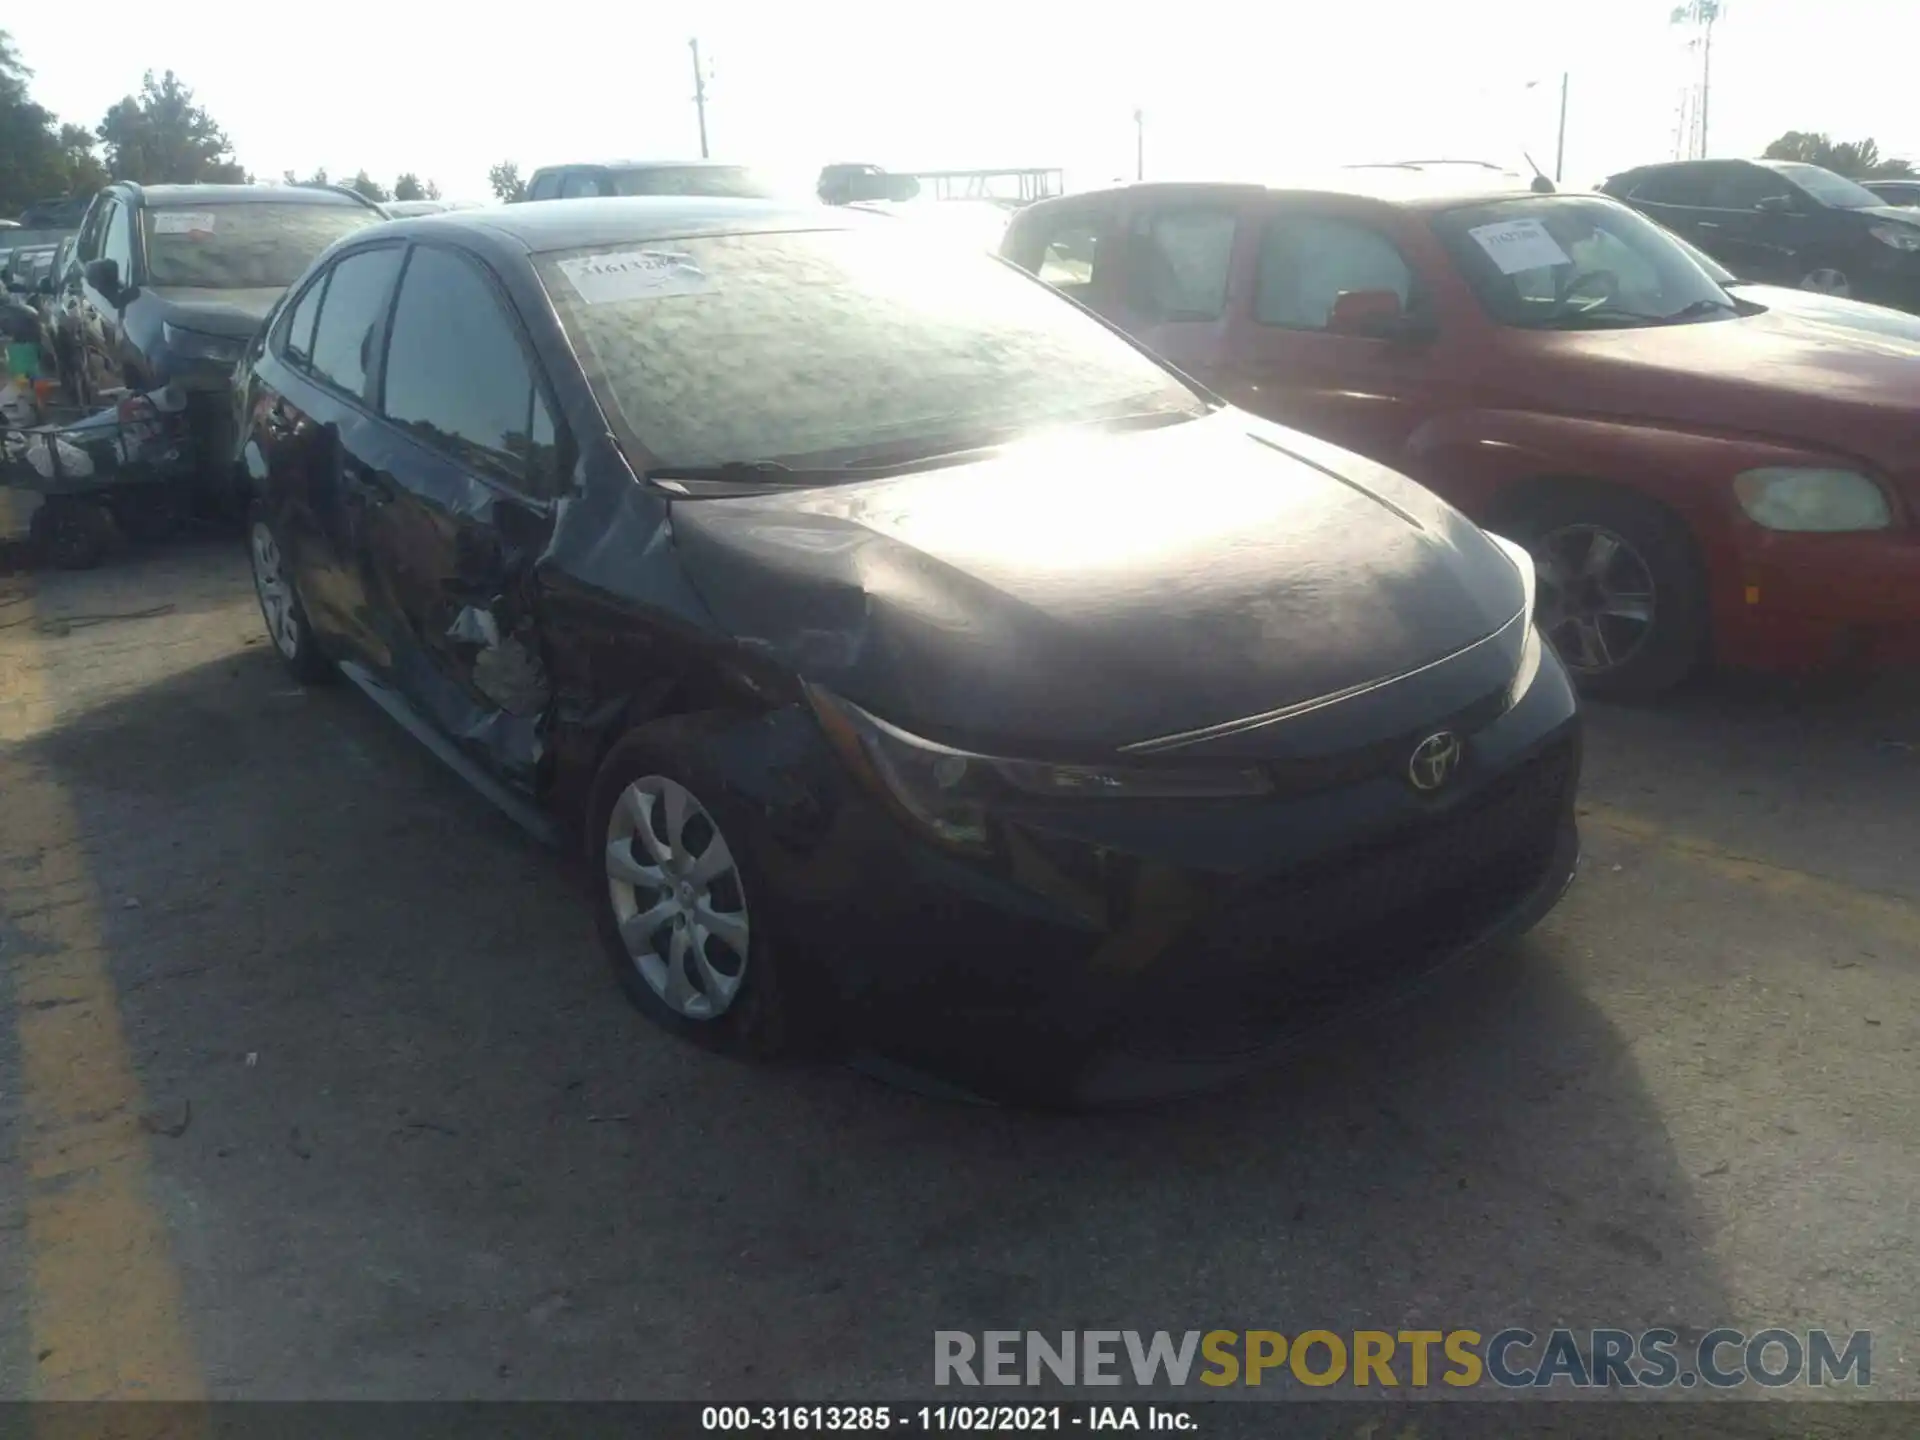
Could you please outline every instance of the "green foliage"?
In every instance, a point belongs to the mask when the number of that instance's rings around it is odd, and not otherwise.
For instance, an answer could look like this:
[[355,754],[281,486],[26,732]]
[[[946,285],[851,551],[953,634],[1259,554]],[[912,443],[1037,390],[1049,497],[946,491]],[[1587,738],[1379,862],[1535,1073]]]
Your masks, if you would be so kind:
[[397,201],[423,200],[429,198],[426,187],[413,172],[406,172],[399,176],[395,183],[391,197]]
[[0,216],[12,216],[28,204],[64,194],[66,170],[52,113],[29,100],[27,83],[32,71],[22,62],[8,34],[0,30]]
[[249,177],[234,158],[228,137],[196,101],[192,92],[170,69],[157,81],[151,71],[145,74],[139,96],[128,95],[106,113],[98,132],[107,149],[107,167],[113,178],[151,183],[245,182]]
[[346,185],[371,201],[380,202],[394,198],[387,189],[371,178],[363,167],[351,180]]
[[1899,178],[1920,174],[1911,162],[1903,159],[1883,157],[1875,140],[1868,138],[1858,141],[1834,143],[1826,133],[1789,131],[1770,144],[1763,153],[1763,158],[1801,162],[1820,166],[1852,179]]
[[526,186],[519,173],[516,163],[509,161],[491,166],[489,173],[489,184],[498,199],[505,203],[526,199]]

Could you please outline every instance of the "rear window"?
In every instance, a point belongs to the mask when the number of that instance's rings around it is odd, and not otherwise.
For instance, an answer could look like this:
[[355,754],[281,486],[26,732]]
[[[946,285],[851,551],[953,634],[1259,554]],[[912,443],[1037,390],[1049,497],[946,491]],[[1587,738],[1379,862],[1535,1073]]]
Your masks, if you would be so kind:
[[747,199],[778,198],[782,193],[768,179],[745,167],[733,166],[695,166],[690,165],[612,171],[613,193],[622,196],[686,196]]
[[380,213],[361,207],[270,202],[190,204],[147,209],[142,216],[149,283],[161,287],[232,288],[283,288],[294,283],[320,253],[339,238],[382,220]]
[[1028,429],[1150,413],[1204,413],[1204,403],[1164,369],[1045,287],[991,256],[914,235],[899,223],[876,222],[871,230],[710,236],[597,247],[540,256],[538,271],[605,407],[623,436],[666,466],[774,460],[791,465],[875,464],[1008,439]]

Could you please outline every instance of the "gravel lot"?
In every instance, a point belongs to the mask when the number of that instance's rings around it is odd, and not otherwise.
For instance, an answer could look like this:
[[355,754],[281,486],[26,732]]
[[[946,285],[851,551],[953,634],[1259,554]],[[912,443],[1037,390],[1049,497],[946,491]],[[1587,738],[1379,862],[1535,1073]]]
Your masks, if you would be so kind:
[[14,1396],[899,1398],[928,1389],[934,1329],[1622,1326],[1873,1329],[1875,1394],[1920,1399],[1914,1157],[1919,1150],[1920,684],[1898,679],[1853,696],[1717,680],[1656,711],[1593,710],[1583,873],[1570,898],[1534,937],[1420,1002],[1345,1028],[1284,1068],[1227,1094],[1144,1113],[1070,1118],[948,1106],[838,1070],[756,1072],[668,1042],[617,999],[566,871],[349,688],[296,689],[266,644],[237,547],[188,545],[90,573],[0,580],[0,1123],[0,1392]]

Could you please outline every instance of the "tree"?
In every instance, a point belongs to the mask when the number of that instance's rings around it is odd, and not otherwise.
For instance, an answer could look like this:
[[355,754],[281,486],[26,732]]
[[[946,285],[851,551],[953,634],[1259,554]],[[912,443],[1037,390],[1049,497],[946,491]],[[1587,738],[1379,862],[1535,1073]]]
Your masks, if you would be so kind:
[[1920,172],[1907,160],[1881,156],[1876,140],[1869,138],[1858,141],[1834,143],[1826,133],[1789,131],[1770,144],[1763,153],[1763,158],[1814,164],[1853,179],[1908,177]]
[[371,178],[364,168],[356,173],[352,180],[347,182],[348,188],[355,190],[366,198],[375,202],[383,202],[393,198],[385,188]]
[[489,173],[489,184],[498,199],[505,203],[526,199],[526,186],[519,173],[516,163],[509,161],[491,166]]
[[95,192],[109,182],[106,168],[95,153],[97,139],[94,132],[81,125],[67,123],[59,126],[58,141],[66,178],[65,190],[69,195]]
[[296,178],[295,173],[290,169],[283,172],[283,183],[292,186],[311,188],[325,187],[330,184],[329,174],[325,167],[317,167],[313,174],[303,179]]
[[107,166],[114,178],[154,183],[241,182],[249,177],[232,155],[232,146],[223,131],[194,99],[194,93],[169,70],[157,82],[151,70],[144,75],[139,96],[128,95],[108,111],[97,131],[107,150]]
[[0,215],[11,215],[36,200],[51,198],[64,192],[66,172],[52,113],[28,99],[27,82],[32,72],[20,59],[8,34],[0,30]]
[[413,172],[406,172],[399,176],[394,185],[392,198],[397,201],[408,201],[428,199],[426,188]]

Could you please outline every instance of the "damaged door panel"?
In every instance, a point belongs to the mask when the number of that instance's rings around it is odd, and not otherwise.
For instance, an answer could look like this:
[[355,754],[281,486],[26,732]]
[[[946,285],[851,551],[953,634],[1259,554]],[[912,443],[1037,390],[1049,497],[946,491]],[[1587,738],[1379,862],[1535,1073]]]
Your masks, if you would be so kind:
[[395,299],[380,392],[381,434],[367,461],[374,498],[362,511],[358,561],[393,634],[396,685],[430,722],[523,788],[534,787],[543,750],[542,723],[551,695],[529,598],[533,566],[547,546],[562,468],[550,392],[506,298],[476,263],[436,245],[413,246]]

